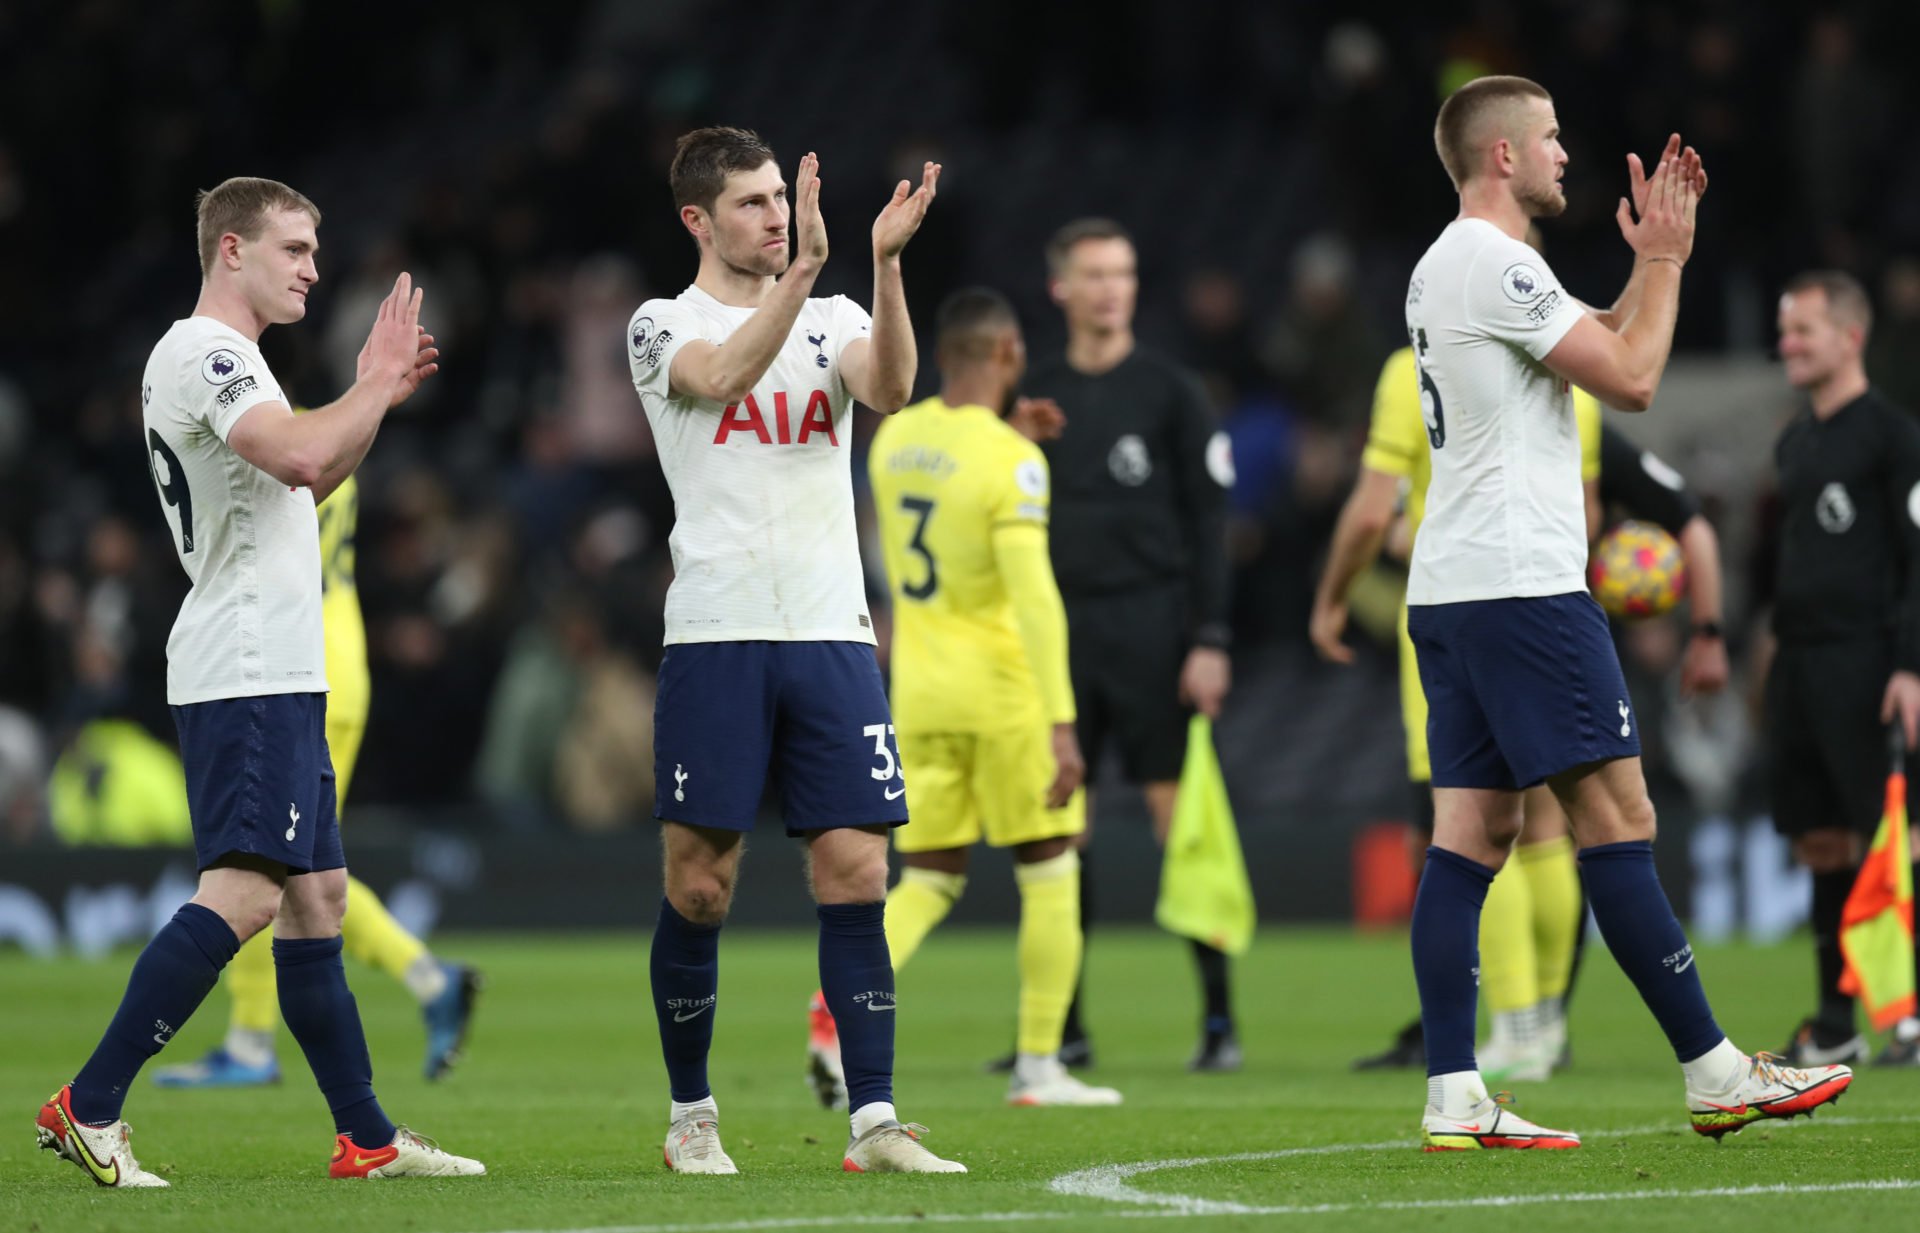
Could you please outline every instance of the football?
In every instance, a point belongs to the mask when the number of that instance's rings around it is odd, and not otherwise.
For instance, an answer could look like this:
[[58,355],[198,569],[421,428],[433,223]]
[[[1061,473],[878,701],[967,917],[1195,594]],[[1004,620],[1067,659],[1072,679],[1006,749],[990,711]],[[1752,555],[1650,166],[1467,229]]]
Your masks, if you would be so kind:
[[1684,594],[1686,583],[1685,563],[1677,540],[1664,529],[1652,523],[1629,520],[1616,525],[1603,535],[1591,555],[1588,577],[1591,592],[1606,612],[1613,616],[1636,619],[1660,615],[1670,610]]

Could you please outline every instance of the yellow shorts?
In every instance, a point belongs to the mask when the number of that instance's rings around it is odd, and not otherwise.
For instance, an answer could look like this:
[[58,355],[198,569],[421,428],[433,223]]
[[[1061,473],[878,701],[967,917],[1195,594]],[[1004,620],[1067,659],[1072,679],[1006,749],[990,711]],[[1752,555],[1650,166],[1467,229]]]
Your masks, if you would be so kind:
[[1057,770],[1051,747],[1051,727],[1043,726],[1004,733],[897,734],[910,816],[910,823],[893,831],[896,849],[908,853],[967,847],[984,840],[995,848],[1079,834],[1085,827],[1085,791],[1077,792],[1063,809],[1047,809],[1044,798]]
[[365,730],[370,701],[366,692],[336,688],[329,694],[326,715],[326,739],[336,778],[336,810],[344,816],[344,804]]
[[1431,780],[1431,773],[1427,737],[1428,708],[1420,678],[1415,649],[1409,635],[1407,610],[1404,604],[1400,608],[1398,623],[1399,655],[1398,659],[1402,715],[1405,734],[1408,777],[1411,782],[1423,783]]

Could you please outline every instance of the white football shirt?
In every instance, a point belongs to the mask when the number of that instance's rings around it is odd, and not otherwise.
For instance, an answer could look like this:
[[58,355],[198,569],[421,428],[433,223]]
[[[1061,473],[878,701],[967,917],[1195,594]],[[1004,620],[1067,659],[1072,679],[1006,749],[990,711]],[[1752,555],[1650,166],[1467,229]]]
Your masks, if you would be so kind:
[[1579,439],[1569,385],[1541,362],[1585,311],[1563,289],[1538,252],[1482,219],[1465,218],[1449,225],[1416,266],[1407,297],[1406,320],[1418,363],[1422,405],[1431,447],[1432,473],[1425,514],[1414,548],[1406,602],[1421,605],[1584,591],[1587,547]]
[[168,640],[168,702],[174,705],[269,694],[326,691],[317,516],[311,490],[288,488],[235,453],[225,440],[244,412],[261,403],[288,403],[252,340],[212,318],[196,316],[175,322],[149,356],[142,391],[148,460],[179,559],[192,582]]
[[695,338],[723,345],[755,310],[725,305],[695,286],[672,298],[646,301],[630,319],[627,340],[632,377],[654,434],[660,461],[675,500],[676,523],[669,539],[675,573],[665,604],[666,644],[746,640],[873,642],[851,494],[851,399],[838,364],[845,346],[870,336],[870,315],[844,296],[807,300],[772,365],[744,401],[730,405],[670,392],[668,371],[679,348]]

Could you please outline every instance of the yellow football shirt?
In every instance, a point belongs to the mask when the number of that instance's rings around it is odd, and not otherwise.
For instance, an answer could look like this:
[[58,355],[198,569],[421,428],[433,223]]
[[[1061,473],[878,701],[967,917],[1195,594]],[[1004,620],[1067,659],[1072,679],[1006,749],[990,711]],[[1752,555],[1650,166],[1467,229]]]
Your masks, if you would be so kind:
[[875,436],[868,463],[893,605],[892,702],[895,725],[903,732],[995,732],[1071,721],[1075,716],[1067,667],[1065,615],[1046,555],[1049,473],[1042,452],[983,406],[951,407],[935,396],[889,417]]
[[322,575],[323,634],[326,672],[330,688],[327,719],[328,740],[335,767],[340,797],[344,798],[370,705],[370,675],[365,627],[356,585],[357,480],[350,475],[317,509]]

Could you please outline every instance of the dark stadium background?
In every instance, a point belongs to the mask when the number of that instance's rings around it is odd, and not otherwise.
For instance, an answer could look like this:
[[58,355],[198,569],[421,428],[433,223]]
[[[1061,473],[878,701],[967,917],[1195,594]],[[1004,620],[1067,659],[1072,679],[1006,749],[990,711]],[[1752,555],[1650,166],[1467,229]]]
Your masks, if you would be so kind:
[[[1547,226],[1548,257],[1574,291],[1604,299],[1628,269],[1612,216],[1629,148],[1649,155],[1675,127],[1703,150],[1713,181],[1683,299],[1675,397],[1641,425],[1700,488],[1726,539],[1736,686],[1714,709],[1671,701],[1672,624],[1623,631],[1676,898],[1731,928],[1773,895],[1785,859],[1760,849],[1744,670],[1766,596],[1766,445],[1791,401],[1768,371],[1773,298],[1785,277],[1812,264],[1853,270],[1880,300],[1872,376],[1897,400],[1920,407],[1920,135],[1913,7],[1562,2],[1367,7],[1332,3],[695,3],[691,0],[406,5],[15,0],[0,7],[0,881],[57,912],[78,888],[115,884],[126,919],[139,921],[155,879],[185,855],[67,849],[47,821],[46,773],[90,721],[123,716],[172,741],[164,700],[164,639],[184,585],[146,471],[136,392],[147,349],[195,296],[192,192],[236,173],[287,179],[323,207],[321,281],[307,323],[265,336],[281,384],[316,404],[343,389],[376,297],[403,265],[428,289],[427,316],[445,351],[443,376],[387,423],[363,471],[358,563],[374,667],[373,713],[348,812],[356,867],[426,920],[522,926],[640,922],[653,898],[649,712],[672,509],[623,360],[622,325],[639,300],[683,288],[695,265],[664,183],[674,136],[701,122],[757,127],[791,163],[817,149],[834,252],[822,290],[870,296],[865,234],[893,179],[929,156],[946,164],[938,204],[904,259],[917,324],[957,285],[987,282],[1016,299],[1037,352],[1060,341],[1041,275],[1043,238],[1071,216],[1108,213],[1136,231],[1142,255],[1141,338],[1201,371],[1239,458],[1233,522],[1239,679],[1220,740],[1265,917],[1346,916],[1356,835],[1405,811],[1391,644],[1372,639],[1357,669],[1321,666],[1305,646],[1306,611],[1321,551],[1355,468],[1374,376],[1398,338],[1406,272],[1454,207],[1429,137],[1441,94],[1479,71],[1523,72],[1553,90],[1571,156],[1568,214]],[[1141,810],[1112,790],[1103,803],[1102,914],[1144,916],[1155,877]],[[798,884],[758,867],[742,915],[795,920]],[[68,756],[78,783],[96,789],[115,768]],[[773,831],[755,865],[797,860]],[[984,876],[966,915],[1001,913]]]

